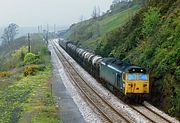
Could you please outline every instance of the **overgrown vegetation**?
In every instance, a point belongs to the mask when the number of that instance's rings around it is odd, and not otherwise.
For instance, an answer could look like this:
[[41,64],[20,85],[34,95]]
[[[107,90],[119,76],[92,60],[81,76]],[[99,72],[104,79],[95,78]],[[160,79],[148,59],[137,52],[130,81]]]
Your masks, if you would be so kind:
[[96,48],[97,44],[97,38],[99,38],[102,36],[106,35],[106,33],[111,31],[125,24],[126,22],[127,21],[131,19],[138,10],[139,12],[140,6],[140,4],[133,2],[121,1],[123,2],[118,2],[117,4],[113,4],[111,7],[111,10],[99,17],[77,23],[78,24],[73,24],[67,32],[66,32],[64,36],[69,40],[75,41],[79,46],[93,50]]
[[[24,57],[27,52],[28,52],[28,48],[27,37],[23,36],[13,40],[15,43],[9,45],[13,45],[8,47],[13,47],[12,49],[8,49],[6,45],[5,47],[5,44],[0,45],[0,71],[4,71],[18,67],[24,66]],[[39,63],[40,61],[42,65],[44,62],[45,64],[49,61],[47,60],[49,57],[49,50],[48,52],[47,47],[45,41],[43,40],[43,36],[40,34],[32,34],[31,37],[31,52],[36,55],[39,59]],[[46,54],[48,55],[45,55]]]
[[[21,122],[23,123],[28,122],[41,122],[48,123],[50,122],[57,123],[59,122],[57,116],[55,115],[57,111],[54,104],[53,97],[51,93],[49,79],[51,76],[51,71],[50,67],[48,67],[43,71],[39,72],[34,76],[22,77],[21,80],[15,81],[13,81],[13,84],[0,92],[0,120],[1,123],[8,122],[12,123]],[[41,116],[41,118],[38,117]]]
[[180,86],[179,82],[180,80],[179,76],[180,62],[180,27],[180,8],[180,0],[168,1],[156,1],[154,0],[150,2],[148,7],[143,9],[138,13],[134,17],[134,18],[121,28],[112,31],[102,38],[100,39],[99,44],[96,50],[96,53],[106,57],[111,56],[119,58],[144,67],[148,69],[150,73],[151,79],[151,101],[154,105],[158,106],[166,112],[173,116],[180,117]]
[[[146,68],[150,72],[151,90],[150,101],[156,106],[160,108],[171,115],[180,118],[180,63],[180,0],[162,0],[158,1],[154,0],[148,1],[141,1],[133,0],[133,2],[139,3],[143,6],[141,10],[137,9],[136,10],[137,13],[131,18],[124,19],[122,23],[120,18],[124,18],[128,13],[134,6],[128,7],[124,4],[118,3],[114,5],[114,12],[108,11],[105,15],[94,20],[91,19],[71,26],[65,35],[67,37],[71,40],[75,41],[79,44],[85,48],[89,48],[95,51],[95,53],[100,55],[104,57],[109,57],[109,56],[118,58]],[[105,24],[95,31],[89,29],[90,25],[94,25],[94,23],[98,25]],[[127,9],[118,8],[120,6]],[[98,36],[96,35],[100,32]],[[99,26],[95,26],[96,28]]]
[[18,122],[22,123],[31,122],[37,123],[36,122],[50,123],[48,122],[58,123],[59,121],[57,114],[57,111],[52,93],[51,86],[52,69],[50,63],[50,54],[46,45],[42,38],[42,35],[38,34],[31,34],[31,53],[27,53],[28,48],[26,42],[22,40],[20,42],[17,38],[13,45],[16,44],[17,49],[9,52],[6,48],[2,47],[5,45],[0,46],[5,49],[0,54],[4,59],[0,59],[3,61],[3,66],[0,66],[0,70],[5,70],[2,72],[0,72],[1,77],[0,78],[0,117],[0,122],[6,123],[4,122],[14,123]]

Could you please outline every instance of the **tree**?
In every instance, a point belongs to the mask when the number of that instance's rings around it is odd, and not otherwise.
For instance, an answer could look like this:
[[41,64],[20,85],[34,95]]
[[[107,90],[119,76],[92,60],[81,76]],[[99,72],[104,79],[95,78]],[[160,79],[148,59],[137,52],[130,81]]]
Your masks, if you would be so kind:
[[2,44],[3,44],[9,48],[9,49],[13,49],[14,45],[15,47],[14,42],[15,37],[18,33],[18,27],[20,27],[16,24],[12,23],[10,24],[9,25],[9,26],[4,29],[4,32],[1,38],[4,40],[2,40]]
[[95,19],[100,16],[100,10],[99,6],[97,7],[95,6],[92,13],[92,18]]

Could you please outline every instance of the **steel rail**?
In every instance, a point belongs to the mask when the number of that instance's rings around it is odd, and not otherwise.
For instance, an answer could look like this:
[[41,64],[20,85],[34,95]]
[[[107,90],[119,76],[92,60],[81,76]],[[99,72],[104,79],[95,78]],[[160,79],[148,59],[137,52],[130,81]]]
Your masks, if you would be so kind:
[[102,108],[98,107],[96,103],[89,97],[88,96],[86,93],[86,91],[82,89],[82,87],[75,81],[77,81],[72,74],[72,73],[73,72],[68,69],[67,68],[67,64],[72,68],[70,69],[74,70],[75,74],[79,75],[78,76],[84,83],[85,84],[95,93],[98,97],[99,98],[108,106],[110,107],[108,108],[111,108],[114,113],[115,111],[116,115],[117,115],[127,122],[133,122],[131,121],[130,120],[126,118],[115,109],[104,99],[88,84],[87,83],[84,79],[72,65],[66,58],[63,54],[60,54],[61,51],[60,51],[56,45],[57,44],[53,44],[56,46],[54,47],[57,54],[60,59],[64,61],[65,62],[61,62],[64,64],[66,70],[69,74],[70,76],[78,87],[83,93],[90,102],[93,103],[93,104],[104,116],[109,122],[113,122],[115,120],[110,118],[109,117],[107,114],[107,112],[102,111]]

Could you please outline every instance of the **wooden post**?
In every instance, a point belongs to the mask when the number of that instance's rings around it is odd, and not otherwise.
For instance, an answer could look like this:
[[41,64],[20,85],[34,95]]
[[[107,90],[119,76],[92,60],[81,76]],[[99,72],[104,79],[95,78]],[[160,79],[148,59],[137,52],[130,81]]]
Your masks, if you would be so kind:
[[31,51],[31,47],[30,44],[31,46],[30,41],[30,33],[28,33],[28,50],[29,54]]

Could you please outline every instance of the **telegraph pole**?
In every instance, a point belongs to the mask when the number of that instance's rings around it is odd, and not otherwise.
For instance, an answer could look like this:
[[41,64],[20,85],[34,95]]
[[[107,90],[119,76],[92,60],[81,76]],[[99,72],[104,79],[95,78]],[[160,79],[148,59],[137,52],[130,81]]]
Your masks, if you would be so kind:
[[56,33],[56,24],[54,24],[54,33]]
[[48,44],[49,32],[49,25],[47,23],[47,32],[46,36],[47,46]]
[[38,33],[40,33],[40,26],[38,24]]
[[40,25],[40,33],[43,33],[43,27],[44,26]]
[[56,24],[54,24],[54,39],[56,36]]
[[30,44],[31,46],[30,41],[30,33],[28,33],[28,50],[29,54],[31,51],[31,47]]

